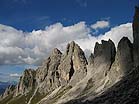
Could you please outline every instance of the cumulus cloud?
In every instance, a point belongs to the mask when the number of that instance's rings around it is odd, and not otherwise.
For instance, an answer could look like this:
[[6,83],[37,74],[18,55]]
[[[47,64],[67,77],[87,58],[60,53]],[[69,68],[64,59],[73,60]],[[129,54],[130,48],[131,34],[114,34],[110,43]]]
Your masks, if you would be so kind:
[[99,42],[103,39],[108,40],[109,38],[113,40],[117,46],[119,40],[124,36],[128,36],[131,41],[133,40],[132,35],[132,24],[130,23],[120,25],[113,28],[108,32],[104,34],[97,37],[92,36],[91,33],[91,27],[93,26],[87,26],[85,22],[80,22],[71,26],[64,27],[61,23],[57,23],[46,27],[45,30],[40,30],[29,32],[24,32],[11,27],[10,26],[0,25],[0,64],[40,64],[45,57],[46,59],[54,47],[58,47],[61,51],[65,50],[66,44],[73,40],[79,44],[83,50],[87,53],[93,52],[93,50],[94,46],[97,41]]
[[119,26],[117,26],[113,28],[108,32],[104,33],[106,34],[101,34],[98,36],[97,37],[93,36],[89,36],[89,38],[77,40],[77,42],[81,47],[83,50],[89,52],[87,51],[91,51],[93,54],[94,50],[95,44],[97,42],[101,43],[101,40],[107,40],[111,39],[115,44],[116,48],[119,42],[121,38],[122,40],[122,36],[123,38],[124,36],[129,38],[131,42],[133,42],[132,29],[132,24],[130,23],[126,23],[128,24],[123,24]]
[[20,77],[22,75],[15,73],[11,74],[10,73],[10,77]]
[[18,81],[21,75],[16,73],[11,74],[1,73],[0,74],[0,82],[7,82]]
[[109,21],[103,20],[101,21],[97,21],[96,23],[91,25],[91,28],[97,30],[95,29],[99,29],[108,28],[110,24]]

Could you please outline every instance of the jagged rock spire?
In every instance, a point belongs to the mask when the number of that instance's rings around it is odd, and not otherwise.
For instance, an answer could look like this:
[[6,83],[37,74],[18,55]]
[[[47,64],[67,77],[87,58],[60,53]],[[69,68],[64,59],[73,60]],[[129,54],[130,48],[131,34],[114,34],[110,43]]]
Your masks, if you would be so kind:
[[80,47],[73,41],[67,45],[67,48],[65,53],[62,57],[61,62],[59,66],[59,70],[61,78],[61,81],[62,85],[67,84],[69,81],[71,85],[75,85],[75,84],[86,76],[87,72],[87,67],[86,69],[87,61],[85,57],[84,53]]
[[[44,93],[54,89],[60,86],[59,78],[58,67],[59,66],[62,53],[56,48],[54,48],[51,53],[49,57],[45,60],[42,66],[38,68],[36,72],[37,72],[36,74],[37,84],[40,86],[39,90],[40,92],[44,92]],[[40,85],[40,83],[42,83],[41,86]]]
[[132,28],[133,26],[133,30],[134,44],[133,42],[134,48],[134,59],[136,67],[138,64],[139,66],[139,8],[137,5],[135,8],[135,12],[133,22]]
[[35,81],[36,71],[32,69],[26,69],[23,74],[20,78],[20,80],[17,86],[16,87],[16,92],[15,96],[20,95],[18,94],[23,94],[27,93],[33,89],[34,88],[35,88],[36,79]]

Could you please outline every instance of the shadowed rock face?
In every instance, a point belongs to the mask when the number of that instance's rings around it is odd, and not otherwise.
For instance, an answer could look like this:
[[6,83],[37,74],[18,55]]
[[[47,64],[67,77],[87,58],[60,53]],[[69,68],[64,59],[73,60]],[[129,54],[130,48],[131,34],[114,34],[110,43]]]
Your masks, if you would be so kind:
[[64,104],[139,104],[139,79],[138,81],[139,77],[139,67],[135,67],[137,68],[132,68],[132,71],[126,75],[118,82],[106,91],[102,93],[98,96],[97,96],[91,100],[90,100],[83,102],[82,103],[82,99],[78,99],[70,101],[67,103]]
[[108,71],[108,76],[110,80],[109,79],[108,85],[116,82],[120,80],[125,74],[129,73],[132,69],[134,64],[133,59],[133,46],[129,39],[127,37],[123,37],[120,41],[118,45],[117,51],[116,53],[115,60],[111,67],[109,73]]
[[94,51],[94,56],[91,55],[90,58],[90,65],[88,66],[91,71],[92,69],[93,75],[94,78],[93,79],[97,81],[98,80],[103,78],[108,74],[106,73],[110,70],[111,66],[114,61],[116,52],[115,46],[113,42],[111,40],[107,41],[102,40],[102,42],[101,42],[102,44],[96,43]]
[[138,81],[139,75],[139,67],[136,67],[134,70],[132,67],[132,71],[128,74],[123,77],[122,80],[121,80],[116,84],[109,89],[104,93],[98,97],[88,103],[89,104],[112,104],[110,103],[114,104],[112,103],[119,104],[138,104],[139,102],[139,92],[138,94],[139,88],[139,79]]
[[[104,61],[109,61],[109,59],[112,63],[114,60],[116,51],[115,46],[113,42],[111,40],[107,41],[102,40],[101,43],[103,44],[96,43],[94,50],[94,58],[96,58],[95,60],[99,60],[99,63],[101,60],[103,64]],[[98,58],[101,58],[102,60],[96,59]]]
[[133,30],[134,44],[133,42],[134,48],[134,55],[135,65],[138,66],[139,64],[139,7],[135,7],[135,12],[132,28],[133,26]]
[[121,68],[118,68],[125,72],[122,73],[126,73],[130,71],[131,69],[132,67],[133,69],[133,46],[129,39],[127,37],[123,37],[120,41],[118,45],[117,52],[116,57],[117,55],[116,60],[117,61],[119,62],[119,67]]
[[68,83],[71,83],[69,84],[74,85],[85,77],[87,73],[87,69],[86,64],[87,66],[87,61],[85,57],[84,53],[80,47],[74,42],[72,41],[71,43],[67,45],[67,48],[65,54],[62,56],[61,61],[59,66],[59,70],[60,76],[61,84],[64,85]]

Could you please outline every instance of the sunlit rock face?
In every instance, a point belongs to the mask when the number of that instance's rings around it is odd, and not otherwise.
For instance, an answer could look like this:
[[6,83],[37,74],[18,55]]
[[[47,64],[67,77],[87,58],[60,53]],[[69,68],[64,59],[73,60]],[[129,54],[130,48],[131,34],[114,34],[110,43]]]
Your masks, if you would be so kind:
[[73,41],[71,43],[67,45],[67,47],[66,51],[63,55],[61,59],[60,65],[59,66],[60,80],[62,85],[64,85],[68,83],[70,83],[70,85],[74,85],[85,77],[87,73],[87,69],[86,64],[87,66],[87,61],[85,57],[84,53],[80,47]]
[[132,28],[133,26],[133,30],[134,44],[133,42],[134,48],[134,54],[135,52],[134,56],[135,64],[137,67],[139,64],[139,7],[135,7],[135,12],[133,22],[133,24]]
[[59,77],[58,66],[59,66],[62,53],[57,48],[53,49],[53,50],[50,55],[44,62],[42,65],[42,66],[39,67],[36,72],[37,72],[36,74],[36,78],[39,90],[41,92],[45,93],[55,89],[61,85],[59,79],[60,75]]
[[20,95],[18,94],[23,94],[27,93],[36,87],[36,81],[35,77],[36,75],[36,71],[32,69],[26,69],[23,74],[20,78],[20,80],[16,87],[16,91],[15,96]]

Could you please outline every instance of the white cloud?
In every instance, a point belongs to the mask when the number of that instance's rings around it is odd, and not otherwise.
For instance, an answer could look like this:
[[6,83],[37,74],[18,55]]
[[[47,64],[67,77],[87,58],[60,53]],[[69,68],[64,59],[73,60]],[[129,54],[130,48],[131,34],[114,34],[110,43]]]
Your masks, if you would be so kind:
[[94,24],[91,25],[91,28],[97,30],[95,29],[99,29],[108,28],[110,24],[109,21],[101,20],[103,21],[98,21]]
[[22,75],[15,73],[11,74],[10,73],[10,77],[20,77]]
[[77,42],[85,52],[85,50],[89,51],[88,50],[90,51],[90,49],[93,54],[94,50],[94,47],[96,42],[102,43],[101,42],[101,40],[107,40],[111,39],[115,44],[117,48],[117,46],[120,40],[124,36],[129,38],[131,42],[133,42],[132,29],[132,24],[130,23],[126,23],[128,24],[123,24],[119,26],[117,26],[113,28],[108,32],[106,32],[103,36],[102,34],[96,37],[94,36],[89,36],[88,40],[87,38],[86,38],[78,40],[77,41]]
[[48,56],[52,50],[52,49],[56,47],[62,50],[62,51],[65,50],[67,43],[73,40],[77,42],[86,53],[93,52],[93,49],[96,41],[100,42],[103,39],[108,40],[109,38],[113,40],[114,41],[116,45],[123,36],[126,36],[130,38],[130,40],[134,40],[132,38],[132,24],[130,23],[124,24],[113,28],[108,32],[103,35],[99,35],[98,37],[91,36],[90,27],[89,27],[84,23],[86,22],[80,22],[71,26],[64,27],[61,23],[57,23],[53,25],[48,26],[45,30],[41,30],[29,32],[26,33],[22,31],[17,30],[11,27],[3,25],[0,25],[0,64],[40,64],[42,60]]

